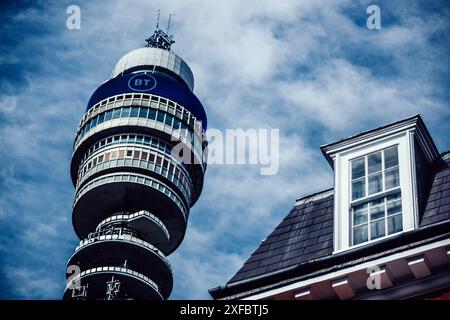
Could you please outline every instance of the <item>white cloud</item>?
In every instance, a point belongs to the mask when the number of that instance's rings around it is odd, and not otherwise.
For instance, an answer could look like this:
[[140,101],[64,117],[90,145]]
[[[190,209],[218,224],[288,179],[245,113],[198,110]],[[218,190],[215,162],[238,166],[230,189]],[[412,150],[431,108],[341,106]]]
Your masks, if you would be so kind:
[[5,96],[0,99],[0,112],[2,112],[9,113],[14,111],[16,107],[16,97],[14,96]]
[[13,291],[24,299],[38,299],[44,297],[55,297],[55,293],[58,292],[62,295],[61,286],[57,283],[55,278],[49,279],[46,271],[44,268],[20,267],[21,268],[8,267],[4,271],[9,281],[16,284],[13,289]]

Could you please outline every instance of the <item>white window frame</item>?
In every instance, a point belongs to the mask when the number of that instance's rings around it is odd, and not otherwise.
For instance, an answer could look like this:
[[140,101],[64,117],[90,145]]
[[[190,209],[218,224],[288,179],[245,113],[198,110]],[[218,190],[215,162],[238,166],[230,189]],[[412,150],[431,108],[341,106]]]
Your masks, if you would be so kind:
[[[415,204],[413,188],[413,170],[412,166],[414,161],[412,158],[411,139],[409,132],[402,132],[395,135],[386,137],[364,144],[360,143],[352,147],[341,152],[336,153],[334,159],[335,173],[334,222],[334,253],[362,246],[397,235],[415,228],[417,219],[417,207]],[[378,151],[391,147],[397,145],[398,147],[399,177],[402,202],[402,215],[403,231],[399,232],[355,245],[351,245],[351,216],[350,212],[351,206],[351,160]]]

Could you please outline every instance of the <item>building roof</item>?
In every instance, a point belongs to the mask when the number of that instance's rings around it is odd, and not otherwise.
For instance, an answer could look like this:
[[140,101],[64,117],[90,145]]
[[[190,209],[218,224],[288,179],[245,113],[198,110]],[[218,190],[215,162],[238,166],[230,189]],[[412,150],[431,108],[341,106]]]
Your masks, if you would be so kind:
[[[356,250],[351,250],[333,256],[333,222],[334,200],[333,188],[297,200],[296,204],[285,218],[265,240],[260,245],[243,266],[228,282],[225,286],[214,288],[209,291],[214,298],[221,298],[240,291],[239,286],[249,290],[271,282],[270,277],[284,278],[280,274],[287,273],[291,276],[313,271],[325,267],[329,267],[333,264],[326,261],[332,258],[339,258],[341,262],[357,259]],[[430,166],[430,174],[434,176],[428,195],[428,199],[417,230],[413,230],[406,236],[401,234],[391,238],[382,240],[377,243],[363,247],[366,255],[382,251],[405,242],[408,236],[412,235],[415,241],[437,235],[435,231],[442,232],[449,229],[445,228],[436,229],[432,232],[422,232],[418,239],[419,232],[428,227],[450,221],[450,151],[445,153]]]
[[420,226],[424,226],[450,219],[450,150],[442,155],[441,160],[437,165],[432,185],[428,197],[427,202],[421,221]]
[[[263,241],[259,247],[245,263],[244,265],[229,282],[230,283],[258,276],[285,268],[331,254],[333,250],[333,206],[334,196],[328,192],[323,192],[324,196],[315,200],[313,199],[300,199],[290,212],[268,237]],[[321,193],[315,196],[323,195]]]

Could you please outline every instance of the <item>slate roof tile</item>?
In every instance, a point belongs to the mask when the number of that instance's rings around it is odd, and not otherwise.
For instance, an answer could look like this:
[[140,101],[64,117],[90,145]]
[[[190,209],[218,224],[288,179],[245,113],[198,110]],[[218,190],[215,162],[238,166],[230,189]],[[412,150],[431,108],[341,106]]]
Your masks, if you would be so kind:
[[449,218],[448,214],[450,211],[450,158],[446,158],[442,163],[438,171],[435,175],[433,180],[428,199],[420,224],[421,227],[431,224],[436,223],[447,220]]

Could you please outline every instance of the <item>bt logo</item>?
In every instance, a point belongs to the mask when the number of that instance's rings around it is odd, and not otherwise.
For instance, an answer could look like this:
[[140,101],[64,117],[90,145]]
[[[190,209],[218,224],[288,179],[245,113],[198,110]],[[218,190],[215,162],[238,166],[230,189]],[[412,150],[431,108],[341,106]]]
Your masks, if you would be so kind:
[[135,91],[144,92],[149,91],[155,88],[157,83],[156,79],[152,76],[148,74],[137,74],[130,78],[128,82],[128,86],[131,90]]

